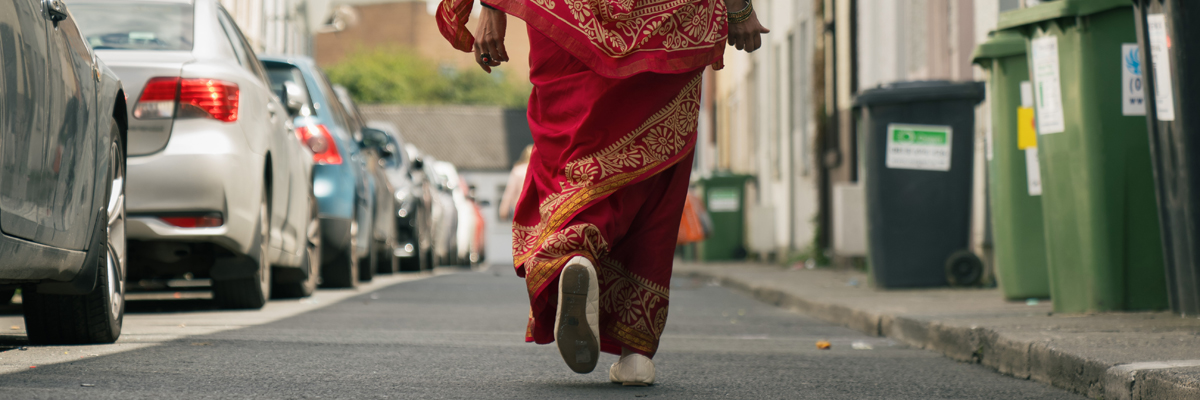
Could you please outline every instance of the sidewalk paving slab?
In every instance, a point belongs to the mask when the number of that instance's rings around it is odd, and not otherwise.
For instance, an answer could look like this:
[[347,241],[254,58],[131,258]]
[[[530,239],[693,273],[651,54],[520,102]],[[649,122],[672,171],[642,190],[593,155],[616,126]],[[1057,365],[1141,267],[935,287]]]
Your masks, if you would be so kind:
[[1200,399],[1200,319],[1179,317],[1167,312],[1122,312],[1079,315],[1054,314],[1048,299],[1034,304],[1005,301],[999,289],[951,288],[884,290],[870,288],[865,272],[839,269],[796,269],[753,263],[675,263],[675,276],[711,280],[752,295],[759,300],[874,335],[885,336],[915,347],[937,351],[955,360],[982,364],[1007,375],[1043,382],[1097,399]]

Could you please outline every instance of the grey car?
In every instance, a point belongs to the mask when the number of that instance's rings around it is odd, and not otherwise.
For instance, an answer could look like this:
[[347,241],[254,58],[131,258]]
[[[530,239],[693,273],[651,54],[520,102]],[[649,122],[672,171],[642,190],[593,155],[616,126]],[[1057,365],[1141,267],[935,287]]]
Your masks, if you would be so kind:
[[151,289],[182,281],[210,281],[215,303],[226,308],[261,308],[275,291],[276,296],[298,297],[310,294],[319,281],[320,226],[312,186],[312,153],[298,140],[289,113],[298,111],[298,102],[288,101],[288,108],[271,88],[263,67],[233,20],[217,0],[129,0],[105,1],[71,0],[71,6],[80,17],[80,28],[97,53],[123,80],[129,93],[128,194],[129,281]]
[[0,0],[0,113],[0,292],[7,303],[18,286],[21,290],[27,337],[34,344],[110,343],[118,340],[123,322],[126,249],[125,230],[125,140],[127,125],[125,95],[117,75],[96,59],[79,32],[72,14],[58,0]]

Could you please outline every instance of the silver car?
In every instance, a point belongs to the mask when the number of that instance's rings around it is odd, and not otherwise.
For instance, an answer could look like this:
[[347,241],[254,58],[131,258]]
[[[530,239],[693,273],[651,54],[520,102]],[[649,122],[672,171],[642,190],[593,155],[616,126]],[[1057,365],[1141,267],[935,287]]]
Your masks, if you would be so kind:
[[311,293],[318,280],[319,224],[311,185],[312,155],[294,134],[289,113],[300,109],[298,100],[285,107],[278,97],[289,95],[272,91],[260,61],[232,19],[217,0],[135,0],[101,1],[81,0],[70,2],[84,36],[98,54],[121,78],[130,97],[127,195],[129,254],[128,281],[152,288],[175,282],[190,285],[210,279],[214,300],[224,308],[261,308],[271,296],[272,284],[285,296],[303,296]]

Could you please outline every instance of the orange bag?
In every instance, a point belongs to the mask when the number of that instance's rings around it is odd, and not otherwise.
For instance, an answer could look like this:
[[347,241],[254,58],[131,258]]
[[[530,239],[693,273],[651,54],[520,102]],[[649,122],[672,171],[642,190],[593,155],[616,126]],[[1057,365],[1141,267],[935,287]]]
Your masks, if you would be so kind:
[[678,234],[677,243],[679,245],[703,241],[707,237],[706,230],[702,221],[703,217],[702,215],[705,211],[692,193],[688,193],[686,199]]

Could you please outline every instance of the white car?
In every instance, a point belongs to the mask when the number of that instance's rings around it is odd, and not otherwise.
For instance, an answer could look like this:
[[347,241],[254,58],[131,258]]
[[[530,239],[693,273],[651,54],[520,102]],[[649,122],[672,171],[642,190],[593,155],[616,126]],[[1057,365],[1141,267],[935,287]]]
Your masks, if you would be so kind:
[[211,282],[214,300],[224,308],[261,308],[271,296],[274,266],[276,288],[284,295],[301,296],[311,293],[317,282],[320,234],[316,206],[311,187],[312,155],[294,134],[289,114],[299,110],[299,101],[291,101],[288,108],[278,98],[289,94],[273,92],[262,65],[234,22],[217,0],[68,0],[86,40],[125,83],[129,106],[127,213],[128,259],[127,281],[142,287],[160,287],[177,282]]
[[477,228],[480,222],[477,217],[474,201],[468,198],[467,194],[468,188],[464,181],[459,175],[455,166],[448,162],[440,161],[435,164],[436,170],[446,183],[446,187],[451,192],[457,215],[457,223],[454,236],[455,240],[454,252],[449,259],[448,264],[457,265],[463,265],[475,262],[472,258],[473,250],[477,250],[476,241]]

